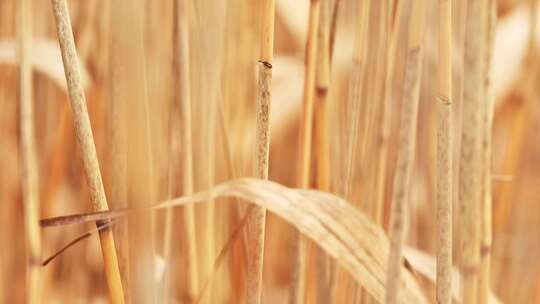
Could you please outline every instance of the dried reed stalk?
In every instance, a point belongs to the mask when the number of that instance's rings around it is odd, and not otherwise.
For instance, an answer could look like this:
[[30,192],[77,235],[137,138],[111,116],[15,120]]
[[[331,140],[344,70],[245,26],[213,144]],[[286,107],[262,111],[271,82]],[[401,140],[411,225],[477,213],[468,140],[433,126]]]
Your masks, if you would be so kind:
[[[369,20],[369,13],[371,6],[371,1],[356,2],[357,7],[356,32],[355,32],[351,74],[349,81],[349,88],[345,107],[347,108],[346,121],[346,138],[344,178],[343,187],[339,191],[347,200],[352,201],[352,188],[355,171],[355,165],[359,124],[360,108],[363,103],[361,97],[364,87],[364,81],[366,76],[367,46],[367,40]],[[335,271],[336,280],[333,293],[334,298],[334,302],[339,302],[350,301],[349,296],[351,288],[357,288],[351,285],[350,278],[346,276],[344,271],[336,268]],[[357,294],[355,290],[354,296]]]
[[[180,166],[174,162],[171,166],[169,183],[170,195],[174,194],[174,185],[182,174],[182,195],[191,195],[193,191],[193,169],[191,101],[190,74],[188,17],[188,0],[176,0],[175,5],[175,28],[174,45],[176,56],[174,71],[179,85],[177,96],[171,112],[171,145],[177,147],[171,147],[171,159],[180,160]],[[184,267],[187,279],[186,299],[193,301],[199,292],[198,271],[197,267],[198,263],[194,209],[193,205],[185,205],[183,212],[184,216],[183,221],[186,243],[187,258]],[[164,254],[166,261],[170,261],[170,256],[173,222],[173,209],[168,209],[166,215],[164,242]],[[165,277],[166,281],[164,293],[167,297],[169,287],[168,282],[169,278]],[[175,172],[178,167],[182,167],[182,172]],[[176,154],[181,151],[185,152],[181,156]]]
[[[258,67],[258,86],[256,110],[256,177],[263,179],[268,179],[270,131],[271,88],[274,35],[275,0],[266,0],[261,3],[262,11],[261,27],[260,56]],[[247,297],[246,299],[248,304],[258,304],[261,302],[264,249],[266,214],[266,208],[258,207],[251,212],[248,222],[248,252]]]
[[[318,31],[317,60],[315,86],[315,92],[314,115],[315,122],[314,135],[315,140],[316,188],[322,191],[330,191],[330,154],[328,115],[328,93],[330,82],[330,64],[331,60],[330,55],[330,0],[321,0],[320,9],[320,19]],[[312,246],[312,254],[315,255],[316,279],[316,295],[317,303],[330,303],[330,297],[333,271],[327,256],[317,248]]]
[[19,61],[19,70],[20,134],[22,194],[24,205],[24,213],[27,259],[26,286],[26,303],[34,304],[40,302],[41,282],[41,268],[40,264],[41,254],[41,234],[39,226],[39,216],[40,212],[38,170],[35,141],[32,70],[29,54],[32,47],[32,5],[30,0],[19,0],[16,7],[17,19],[17,54]]
[[401,117],[400,121],[399,146],[393,192],[390,231],[391,239],[386,281],[387,282],[385,303],[394,304],[398,302],[399,296],[401,268],[403,261],[402,254],[406,233],[406,224],[408,193],[410,186],[416,141],[418,108],[423,56],[423,48],[422,43],[424,34],[426,11],[426,4],[424,0],[418,0],[413,3],[410,19],[407,56]]
[[380,225],[383,225],[383,221],[385,205],[386,181],[388,148],[388,144],[390,133],[391,117],[391,104],[394,97],[394,92],[396,53],[399,36],[400,27],[404,14],[405,5],[403,1],[399,1],[397,5],[395,20],[392,25],[394,6],[393,0],[387,3],[386,27],[390,32],[388,45],[385,52],[386,62],[386,67],[384,85],[384,92],[382,102],[381,117],[379,121],[379,138],[375,152],[377,156],[376,165],[375,205],[374,210],[374,221]]
[[[308,30],[305,52],[305,63],[303,93],[303,105],[301,115],[299,135],[299,153],[297,177],[298,186],[302,188],[307,188],[310,186],[311,168],[311,157],[314,103],[316,63],[317,55],[317,47],[320,7],[321,0],[310,0]],[[305,302],[307,287],[309,278],[307,272],[310,268],[310,259],[307,240],[296,234],[295,262],[292,267],[293,278],[289,302],[293,304],[301,304]]]
[[[110,204],[113,209],[124,208],[128,207],[128,178],[127,169],[128,143],[127,139],[128,135],[127,120],[127,98],[124,90],[122,90],[122,67],[119,63],[124,55],[121,48],[122,44],[119,42],[125,33],[119,21],[117,13],[124,9],[123,4],[118,1],[113,1],[109,6],[110,47],[109,59],[110,77],[110,143],[111,181]],[[119,267],[124,290],[129,291],[130,289],[128,226],[126,221],[116,224],[113,228],[113,232],[117,249]],[[125,292],[125,301],[130,303],[130,292]]]
[[313,118],[313,105],[315,88],[316,72],[317,47],[320,9],[320,4],[321,0],[310,0],[308,32],[305,53],[305,66],[303,92],[303,105],[299,135],[300,147],[300,152],[298,174],[297,180],[299,187],[306,188],[310,186],[311,162],[311,149]]
[[439,68],[438,72],[439,90],[437,105],[438,114],[437,127],[437,221],[437,250],[436,295],[437,302],[441,304],[452,304],[452,280],[451,276],[452,262],[452,202],[453,177],[452,154],[453,149],[452,132],[452,30],[452,0],[439,0]]
[[486,21],[485,23],[486,9],[486,0],[468,1],[467,13],[464,58],[465,62],[464,71],[465,78],[462,111],[461,149],[459,168],[459,204],[458,211],[460,226],[461,246],[460,251],[462,255],[460,261],[462,284],[462,300],[464,304],[476,303],[478,299],[478,280],[480,261],[480,214],[482,202],[482,182],[481,145],[484,134],[481,130],[484,110],[484,80],[485,66],[484,55]]
[[482,151],[482,156],[483,173],[482,178],[483,188],[481,212],[482,221],[481,226],[480,265],[480,271],[478,287],[478,303],[485,304],[489,302],[491,287],[491,256],[492,234],[492,195],[491,178],[492,174],[491,170],[492,152],[492,130],[494,110],[494,93],[492,83],[491,73],[492,69],[491,65],[493,56],[493,50],[497,13],[497,1],[493,0],[488,0],[488,15],[486,19],[487,28],[486,33],[486,38],[485,60],[486,62],[484,75],[485,97],[484,113],[482,130],[483,134]]
[[350,117],[347,118],[348,122],[347,136],[348,140],[346,154],[346,171],[343,194],[348,200],[352,200],[352,185],[354,177],[358,134],[360,114],[360,107],[363,104],[361,98],[364,87],[364,82],[366,75],[367,48],[366,46],[367,42],[369,19],[369,14],[371,6],[371,1],[364,1],[361,3],[357,3],[358,9],[357,30],[355,38],[352,73],[350,81],[350,88],[348,94],[347,107],[350,112]]
[[[89,118],[86,103],[72,29],[66,0],[52,0],[54,16],[55,17],[57,33],[62,55],[62,57],[71,105],[75,124],[76,136],[81,150],[87,182],[90,190],[91,200],[93,209],[97,211],[102,210],[107,210],[108,208],[95,147]],[[110,294],[111,301],[114,303],[124,303],[124,296],[112,232],[110,229],[105,229],[100,232],[100,239],[106,276]],[[98,227],[104,223],[97,222]]]
[[[189,55],[189,38],[188,17],[187,13],[188,7],[188,0],[179,0],[178,15],[179,44],[179,62],[180,69],[179,73],[180,79],[181,104],[182,138],[182,144],[184,155],[181,159],[183,171],[182,181],[183,181],[182,189],[183,195],[191,195],[193,192],[193,168],[192,131],[190,82]],[[188,277],[188,290],[189,296],[194,297],[198,291],[198,269],[197,271],[198,259],[196,241],[196,234],[194,208],[192,205],[187,205],[184,209],[184,222],[187,242],[188,262],[186,266],[186,270]]]

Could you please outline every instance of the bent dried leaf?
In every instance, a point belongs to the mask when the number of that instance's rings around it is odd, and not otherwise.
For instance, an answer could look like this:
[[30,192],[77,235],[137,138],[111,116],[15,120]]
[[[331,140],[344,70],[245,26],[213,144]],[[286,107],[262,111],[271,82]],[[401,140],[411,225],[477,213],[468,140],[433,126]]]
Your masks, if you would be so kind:
[[[229,200],[214,200],[225,197],[234,197],[244,201],[248,201],[265,208],[288,222],[316,243],[355,279],[377,301],[382,302],[384,297],[386,268],[389,251],[389,241],[383,230],[350,204],[344,200],[334,195],[320,191],[291,189],[277,183],[255,179],[239,179],[218,185],[210,191],[200,192],[194,195],[182,197],[159,203],[152,208],[157,209],[164,209],[194,203],[207,202],[210,198],[215,202],[224,202]],[[130,211],[108,211],[46,219],[42,220],[42,226],[55,226],[116,218]],[[411,273],[406,267],[402,266],[400,303],[427,303],[422,291]]]

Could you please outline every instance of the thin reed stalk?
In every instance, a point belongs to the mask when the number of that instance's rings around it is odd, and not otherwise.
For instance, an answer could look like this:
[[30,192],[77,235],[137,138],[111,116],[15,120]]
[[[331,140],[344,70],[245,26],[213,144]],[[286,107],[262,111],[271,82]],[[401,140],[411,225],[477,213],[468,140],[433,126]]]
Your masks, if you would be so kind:
[[[177,27],[179,38],[179,63],[180,69],[179,73],[180,79],[180,91],[182,95],[180,97],[182,129],[182,137],[183,156],[181,159],[183,171],[182,182],[183,180],[182,191],[184,195],[191,195],[194,189],[193,182],[193,165],[192,134],[191,99],[189,57],[189,38],[188,17],[187,13],[188,9],[188,0],[179,0]],[[188,257],[185,269],[188,276],[188,295],[193,299],[196,295],[199,289],[198,274],[198,259],[196,241],[196,235],[194,206],[188,204],[184,209],[184,221],[187,244]]]
[[[127,100],[125,92],[122,88],[121,78],[122,72],[121,65],[118,64],[124,54],[121,50],[120,38],[125,34],[122,27],[118,22],[119,19],[117,15],[118,11],[125,8],[117,0],[109,4],[109,18],[111,33],[109,38],[111,47],[109,55],[110,71],[110,141],[109,145],[111,150],[110,159],[111,164],[110,183],[111,189],[109,201],[113,209],[128,208],[128,176],[127,171],[128,143],[127,139],[128,135],[127,120]],[[124,290],[130,291],[130,281],[128,229],[127,221],[123,221],[114,225],[113,230],[117,251],[120,272]],[[125,292],[125,301],[130,303],[130,292]]]
[[408,204],[408,193],[410,186],[416,141],[418,108],[423,56],[423,42],[426,14],[426,4],[424,0],[414,1],[410,18],[407,56],[401,117],[400,118],[399,146],[396,171],[394,178],[391,215],[390,234],[391,238],[386,281],[387,281],[385,303],[394,304],[398,302],[399,296],[403,246],[406,234],[406,220]]
[[483,121],[482,163],[483,167],[482,185],[483,189],[481,212],[482,221],[481,226],[480,265],[478,304],[488,304],[491,287],[491,257],[492,235],[492,191],[491,180],[492,172],[491,168],[492,154],[492,130],[494,110],[494,94],[491,75],[492,67],[493,50],[495,30],[497,14],[497,1],[493,0],[488,0],[488,15],[486,19],[487,26],[486,35],[486,42],[485,59],[486,63],[484,76],[485,94],[485,106]]
[[387,4],[386,26],[389,33],[389,41],[385,52],[386,60],[386,68],[384,84],[384,92],[382,102],[381,117],[379,127],[379,138],[375,153],[377,155],[376,166],[376,180],[375,191],[376,195],[374,211],[374,218],[375,222],[382,226],[383,225],[385,204],[386,183],[388,148],[388,143],[390,134],[391,116],[391,104],[394,97],[395,68],[396,60],[396,52],[398,43],[400,27],[404,14],[405,6],[403,1],[399,1],[395,10],[396,14],[394,23],[392,25],[392,20],[394,16],[394,3],[390,0]]
[[[261,3],[262,11],[261,25],[260,56],[258,67],[258,87],[256,109],[256,177],[263,179],[268,179],[269,155],[270,133],[271,87],[272,73],[272,63],[274,44],[274,29],[275,7],[275,0],[266,0]],[[258,304],[261,302],[264,249],[265,228],[266,218],[266,209],[261,207],[256,207],[251,213],[248,222],[248,234],[247,297],[246,299],[248,304]]]
[[[175,5],[175,28],[174,45],[176,56],[174,71],[179,85],[177,96],[173,104],[173,108],[171,112],[171,142],[180,145],[175,148],[171,147],[171,159],[180,160],[180,166],[172,165],[169,179],[170,196],[174,194],[174,184],[181,175],[183,195],[191,195],[193,191],[193,166],[191,102],[189,46],[188,12],[188,0],[176,0]],[[186,205],[183,210],[184,218],[183,222],[186,242],[187,259],[184,267],[187,278],[186,298],[191,302],[195,299],[199,291],[198,271],[197,267],[198,263],[194,209],[194,205]],[[164,241],[164,254],[166,261],[170,261],[173,221],[173,210],[169,208],[166,214]],[[166,275],[165,295],[168,295],[169,283],[170,279]],[[181,172],[172,172],[179,167],[183,168]],[[183,150],[182,156],[176,154]]]
[[437,212],[437,247],[436,294],[437,302],[441,304],[451,304],[452,300],[451,290],[452,286],[451,278],[452,264],[452,202],[453,177],[452,154],[453,149],[452,134],[452,32],[452,0],[439,0],[439,68],[438,72],[439,90],[437,105],[438,112],[437,129]]
[[40,302],[41,282],[41,234],[39,226],[39,216],[40,212],[38,170],[35,140],[32,71],[32,65],[29,57],[29,53],[32,47],[32,5],[30,0],[19,0],[16,8],[17,16],[17,54],[19,61],[19,91],[20,113],[19,119],[20,127],[20,133],[22,196],[23,196],[27,260],[26,295],[26,303],[34,304]]
[[352,201],[352,185],[354,177],[358,134],[359,130],[360,108],[363,103],[361,99],[366,72],[367,53],[366,49],[371,1],[364,1],[358,4],[358,30],[356,33],[354,46],[352,75],[350,81],[350,88],[347,103],[347,107],[350,112],[350,117],[347,118],[348,122],[348,127],[347,134],[348,140],[346,154],[346,171],[343,194],[348,200]]
[[[346,120],[346,138],[344,178],[343,186],[340,190],[342,194],[347,200],[352,201],[352,187],[355,171],[355,165],[360,109],[362,102],[361,97],[366,72],[366,56],[367,30],[369,22],[369,14],[371,1],[357,2],[357,20],[352,62],[352,70],[349,82],[349,87],[346,105],[347,111]],[[339,302],[348,301],[349,289],[353,288],[349,279],[342,270],[336,269],[336,279],[334,295],[334,301]]]
[[[312,154],[311,156],[312,141],[315,83],[318,31],[321,0],[310,0],[308,30],[305,52],[305,63],[303,93],[303,105],[301,115],[299,135],[299,153],[297,177],[297,183],[300,188],[309,188],[310,184]],[[309,265],[311,259],[308,259],[308,244],[306,239],[301,236],[298,232],[295,232],[296,247],[295,250],[295,262],[292,267],[293,279],[291,286],[291,291],[289,302],[293,304],[300,304],[304,303],[306,296]]]
[[[320,9],[320,18],[318,32],[317,59],[315,86],[314,118],[315,122],[314,135],[315,140],[316,188],[322,191],[330,191],[330,154],[328,114],[328,93],[330,82],[330,35],[331,25],[330,21],[331,13],[330,0],[321,0]],[[316,299],[317,303],[328,303],[332,300],[330,298],[333,270],[331,269],[332,264],[327,255],[316,247],[312,245],[313,253],[315,255],[316,279]]]
[[462,111],[461,149],[459,168],[459,207],[458,212],[460,224],[461,244],[461,255],[462,298],[463,304],[476,303],[478,299],[478,284],[480,256],[481,219],[480,214],[482,202],[482,182],[481,145],[484,134],[481,130],[484,110],[484,80],[485,66],[484,56],[486,20],[486,0],[475,0],[468,3],[467,14],[464,58],[465,62],[464,71],[465,78]]
[[[79,65],[68,8],[66,0],[52,0],[54,17],[56,22],[56,27],[65,73],[73,116],[77,140],[80,147],[84,165],[85,173],[90,192],[92,206],[95,211],[107,210],[108,207],[100,171],[89,118],[86,103]],[[123,291],[113,237],[111,229],[104,229],[100,231],[100,238],[106,277],[112,303],[124,303],[124,298]],[[96,226],[103,225],[99,221]]]

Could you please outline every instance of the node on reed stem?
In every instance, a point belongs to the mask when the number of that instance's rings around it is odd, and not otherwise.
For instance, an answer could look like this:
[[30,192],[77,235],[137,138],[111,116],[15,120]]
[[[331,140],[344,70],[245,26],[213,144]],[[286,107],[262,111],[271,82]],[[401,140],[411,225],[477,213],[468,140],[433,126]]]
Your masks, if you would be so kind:
[[[299,153],[297,177],[298,186],[302,188],[306,188],[310,186],[311,160],[311,149],[313,125],[313,102],[315,90],[315,79],[317,51],[318,29],[319,25],[320,5],[321,0],[311,0],[309,10],[308,33],[306,44],[306,49],[303,91],[303,98],[299,134]],[[308,246],[307,242],[297,231],[295,237],[296,246],[295,251],[296,257],[296,261],[293,265],[293,279],[291,287],[290,303],[295,303],[299,304],[303,303],[306,295],[308,263]]]

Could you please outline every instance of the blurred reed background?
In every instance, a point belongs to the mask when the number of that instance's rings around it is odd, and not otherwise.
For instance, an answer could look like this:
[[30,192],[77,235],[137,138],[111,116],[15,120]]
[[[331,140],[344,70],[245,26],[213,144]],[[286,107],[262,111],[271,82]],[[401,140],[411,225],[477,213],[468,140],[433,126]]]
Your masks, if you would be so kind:
[[[540,303],[540,191],[540,153],[538,72],[539,8],[536,0],[301,0],[227,1],[205,0],[67,0],[72,29],[65,26],[64,0],[0,0],[0,299],[0,303],[372,303],[451,303],[500,303]],[[113,229],[105,227],[97,237],[95,222],[40,228],[38,219],[110,209],[136,208],[127,221],[115,218]],[[261,183],[231,184],[211,196],[216,185],[243,177],[265,178],[288,187],[317,189],[343,198],[351,204],[327,207],[335,197]],[[156,203],[209,189],[205,203],[151,211]],[[335,235],[338,245],[313,234],[335,224],[346,229]],[[89,230],[92,235],[76,243],[45,266],[39,263]],[[336,246],[351,240],[365,245],[348,249],[354,257],[340,255]],[[330,216],[328,227],[316,228],[310,216]],[[73,30],[78,67],[68,39]],[[296,200],[306,201],[305,209],[294,213]],[[249,200],[257,200],[258,208],[250,208]],[[278,205],[285,196],[289,204]],[[309,237],[300,236],[297,227]]]

